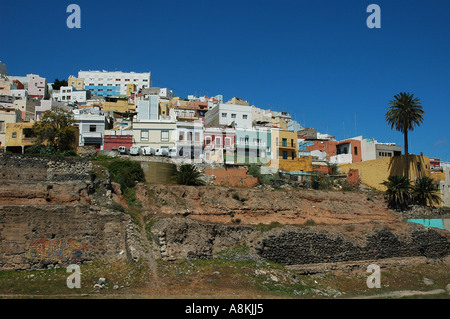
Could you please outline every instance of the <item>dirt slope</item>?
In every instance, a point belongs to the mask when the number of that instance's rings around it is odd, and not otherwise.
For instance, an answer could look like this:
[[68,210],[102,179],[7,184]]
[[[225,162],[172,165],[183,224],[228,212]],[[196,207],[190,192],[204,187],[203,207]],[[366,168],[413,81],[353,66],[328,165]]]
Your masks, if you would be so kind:
[[142,202],[144,210],[152,213],[159,212],[164,214],[188,216],[194,220],[222,223],[236,223],[253,225],[274,223],[298,225],[308,223],[325,225],[358,224],[372,222],[394,222],[398,221],[387,207],[381,194],[374,193],[307,190],[300,189],[280,190],[272,190],[252,188],[237,188],[213,186],[196,187],[172,185],[147,185],[139,184],[136,189],[136,196]]

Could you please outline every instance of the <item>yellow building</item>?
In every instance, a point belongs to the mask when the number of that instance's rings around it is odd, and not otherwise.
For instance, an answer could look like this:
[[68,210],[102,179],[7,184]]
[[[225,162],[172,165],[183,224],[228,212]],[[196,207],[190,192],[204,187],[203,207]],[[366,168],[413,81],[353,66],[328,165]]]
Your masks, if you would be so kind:
[[16,123],[19,118],[21,117],[21,112],[13,108],[1,107],[0,108],[0,149],[4,150],[6,143],[6,128],[8,124],[12,123]]
[[273,167],[286,172],[312,172],[312,157],[298,158],[298,150],[297,133],[290,131],[277,128],[272,128],[271,133],[272,157],[269,166]]
[[136,85],[134,84],[127,84],[127,86],[126,93],[127,97],[131,96],[132,93],[136,92]]
[[77,78],[73,76],[69,76],[68,81],[68,86],[72,86],[75,90],[85,90],[85,86],[84,79],[80,78]]
[[6,151],[10,150],[14,152],[19,152],[23,153],[25,147],[34,145],[34,140],[31,133],[32,133],[33,122],[24,122],[20,123],[6,123]]
[[[362,183],[379,190],[385,191],[386,187],[382,185],[383,181],[387,180],[389,176],[398,175],[403,175],[405,164],[404,155],[400,156],[389,157],[366,161],[347,164],[342,164],[338,165],[341,172],[347,174],[350,169],[357,169]],[[426,176],[431,177],[430,166],[430,161],[429,157],[414,155],[409,155],[409,170],[410,180],[414,183],[415,178]]]
[[164,119],[168,119],[169,117],[169,112],[172,107],[173,107],[172,103],[170,99],[161,98],[160,100],[159,107],[159,114],[160,118]]
[[115,111],[124,113],[125,112],[134,112],[135,110],[135,104],[130,103],[128,102],[128,98],[110,97],[106,97],[104,102],[103,105],[103,111]]

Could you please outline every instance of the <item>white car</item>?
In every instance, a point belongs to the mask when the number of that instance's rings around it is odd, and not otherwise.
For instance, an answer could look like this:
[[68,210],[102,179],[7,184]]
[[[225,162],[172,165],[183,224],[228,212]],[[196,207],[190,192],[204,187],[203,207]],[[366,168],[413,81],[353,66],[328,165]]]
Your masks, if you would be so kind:
[[177,155],[177,149],[175,148],[170,148],[168,154],[169,157],[172,158],[176,157]]
[[151,155],[155,155],[155,149],[154,149],[150,147],[146,146],[147,147],[141,147],[141,154],[145,156]]
[[129,151],[130,156],[131,155],[135,155],[134,156],[140,155],[140,148],[136,146],[132,146]]
[[155,155],[158,156],[168,156],[168,152],[167,148],[159,148],[161,149],[156,149]]
[[128,154],[128,149],[124,146],[119,146],[118,149],[119,153],[122,154]]

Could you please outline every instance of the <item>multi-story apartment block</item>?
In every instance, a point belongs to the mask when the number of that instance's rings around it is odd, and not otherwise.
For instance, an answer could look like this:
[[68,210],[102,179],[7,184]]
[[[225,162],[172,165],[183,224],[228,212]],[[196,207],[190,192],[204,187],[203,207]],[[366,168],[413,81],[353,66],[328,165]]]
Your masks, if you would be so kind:
[[80,78],[77,78],[71,75],[68,79],[68,86],[72,86],[75,90],[81,91],[86,89],[85,88],[84,79]]
[[104,71],[79,71],[78,78],[84,80],[85,89],[90,91],[92,95],[109,96],[127,96],[127,87],[130,83],[136,85],[136,89],[149,88],[151,85],[151,76],[150,72],[146,73],[141,73],[116,71],[112,72]]

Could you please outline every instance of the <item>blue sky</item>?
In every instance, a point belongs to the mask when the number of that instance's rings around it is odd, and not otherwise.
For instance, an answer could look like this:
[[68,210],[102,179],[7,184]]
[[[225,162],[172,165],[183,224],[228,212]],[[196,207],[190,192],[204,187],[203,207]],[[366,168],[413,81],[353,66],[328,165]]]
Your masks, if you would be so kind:
[[[390,100],[399,92],[411,92],[421,99],[426,113],[424,123],[410,134],[410,152],[448,160],[450,145],[449,123],[450,115],[450,21],[450,2],[439,0],[370,0],[256,0],[198,1],[194,0],[134,1],[37,0],[14,1],[0,0],[0,60],[6,64],[10,75],[40,74],[51,82],[56,78],[65,79],[81,70],[116,70],[142,72],[152,71],[152,85],[173,89],[176,95],[185,97],[189,94],[206,95],[222,94],[227,101],[236,95],[259,107],[289,112],[302,124],[336,136],[338,140],[358,135],[384,142],[394,142],[403,146],[403,135],[389,128],[384,118]],[[381,29],[368,29],[366,7],[373,2],[381,7]],[[81,29],[68,29],[66,8],[73,2],[81,7]]]

